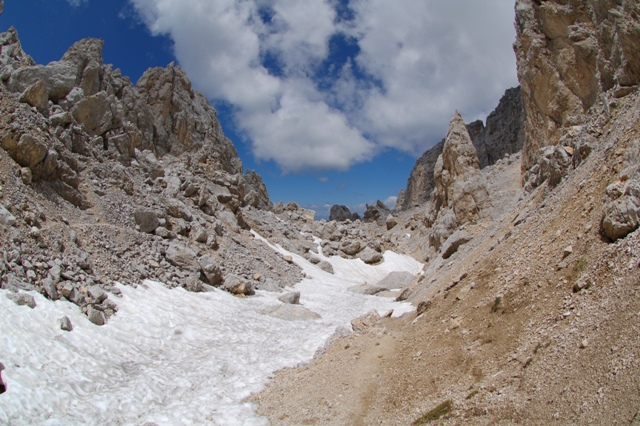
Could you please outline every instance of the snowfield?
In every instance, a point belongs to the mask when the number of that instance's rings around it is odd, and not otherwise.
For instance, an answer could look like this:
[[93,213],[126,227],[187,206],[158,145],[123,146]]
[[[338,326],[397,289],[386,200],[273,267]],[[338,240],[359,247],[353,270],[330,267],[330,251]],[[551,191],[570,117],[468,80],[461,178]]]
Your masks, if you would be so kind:
[[[3,377],[9,389],[0,396],[0,424],[21,425],[193,425],[202,424],[225,425],[266,425],[267,420],[255,414],[252,405],[242,401],[248,396],[261,389],[276,370],[308,362],[339,326],[349,326],[351,320],[373,309],[383,313],[393,309],[395,317],[412,310],[411,304],[394,302],[388,298],[352,294],[347,288],[364,282],[375,283],[393,271],[420,272],[423,265],[409,257],[387,252],[381,265],[369,266],[358,260],[323,258],[333,265],[336,275],[326,273],[304,259],[279,247],[271,247],[290,257],[303,268],[307,277],[294,288],[301,293],[301,305],[323,316],[315,321],[286,321],[263,314],[262,310],[282,303],[276,299],[281,294],[260,291],[248,298],[238,298],[219,290],[203,293],[192,293],[179,289],[168,289],[161,283],[147,281],[136,286],[118,285],[123,297],[108,296],[118,304],[119,312],[104,326],[97,326],[89,322],[76,306],[68,302],[48,300],[33,292],[37,305],[35,309],[17,305],[6,297],[7,290],[0,290],[0,359],[6,366]],[[74,328],[71,332],[61,331],[59,321],[64,315],[70,318]]]

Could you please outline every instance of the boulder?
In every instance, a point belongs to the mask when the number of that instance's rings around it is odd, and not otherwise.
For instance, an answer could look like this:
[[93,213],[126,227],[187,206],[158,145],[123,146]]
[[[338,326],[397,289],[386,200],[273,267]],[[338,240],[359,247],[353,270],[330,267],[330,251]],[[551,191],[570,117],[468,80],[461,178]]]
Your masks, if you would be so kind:
[[358,240],[346,240],[342,242],[340,246],[340,250],[344,253],[349,256],[353,256],[360,252],[363,248]]
[[636,175],[633,179],[625,183],[617,182],[607,187],[606,194],[606,199],[601,224],[601,228],[604,235],[611,240],[615,241],[626,236],[640,227],[640,178]]
[[37,109],[42,113],[46,113],[48,109],[48,94],[47,90],[46,83],[43,79],[39,79],[34,83],[31,86],[27,87],[20,97],[20,102],[23,102]]
[[447,259],[453,255],[462,245],[468,243],[472,238],[466,231],[462,230],[457,230],[446,240],[442,247],[442,255],[443,259]]
[[397,219],[396,217],[391,214],[389,214],[386,219],[386,226],[387,230],[390,230],[394,228],[398,224]]
[[545,182],[551,188],[556,187],[568,172],[572,164],[572,159],[567,147],[559,146],[552,146],[544,147],[539,150],[531,167],[525,174],[525,191],[529,192]]
[[11,300],[20,306],[27,306],[32,309],[36,307],[36,303],[34,297],[30,294],[19,292],[21,293],[14,293],[10,292],[6,294],[6,295],[9,300]]
[[317,265],[320,269],[328,273],[333,274],[334,274],[334,270],[332,264],[326,261],[322,260]]
[[97,309],[92,305],[88,305],[86,314],[90,322],[91,322],[96,325],[101,326],[105,324],[106,324],[106,317],[103,312]]
[[351,324],[354,331],[359,332],[365,332],[370,328],[374,326],[379,322],[381,318],[377,311],[373,310],[366,314],[351,321]]
[[32,172],[36,172],[36,167],[44,161],[47,155],[48,151],[47,143],[38,136],[37,137],[30,133],[23,133],[17,141],[10,134],[0,142],[3,149],[5,149],[20,166],[31,168]]
[[353,216],[348,207],[343,205],[333,205],[330,210],[329,221],[334,221],[341,222],[349,220],[353,220]]
[[192,272],[197,272],[201,269],[197,259],[197,250],[195,250],[190,247],[178,242],[171,242],[166,250],[165,255],[168,262],[181,269]]
[[204,292],[205,288],[204,283],[200,280],[198,276],[194,275],[191,275],[184,280],[184,284],[183,286],[187,291],[194,292]]
[[299,290],[294,292],[290,292],[282,295],[278,297],[278,301],[279,300],[284,303],[288,304],[292,304],[296,305],[299,304],[300,298],[300,294]]
[[415,275],[409,272],[403,271],[393,271],[384,278],[376,283],[375,282],[375,286],[380,287],[386,290],[397,289],[402,288],[406,286],[412,282],[415,277]]
[[181,201],[175,198],[171,198],[166,201],[166,211],[168,215],[176,218],[180,218],[190,222],[193,220],[193,215],[189,208]]
[[42,283],[43,289],[47,297],[52,300],[57,300],[58,298],[58,294],[56,286],[56,282],[51,278],[51,275],[48,275],[43,281]]
[[383,260],[382,254],[376,251],[370,247],[366,247],[366,248],[357,254],[357,258],[361,259],[364,262],[368,264],[377,264]]
[[136,210],[134,213],[134,219],[136,224],[139,228],[141,232],[148,233],[153,233],[159,225],[159,219],[156,213],[152,211],[146,210]]
[[221,269],[217,264],[215,260],[210,255],[204,255],[199,260],[199,264],[202,272],[207,280],[208,284],[213,285],[220,285],[223,281],[223,273]]
[[108,296],[106,292],[99,286],[98,285],[94,285],[87,288],[87,295],[97,303],[102,303]]
[[114,123],[114,116],[111,105],[115,102],[115,98],[107,96],[106,92],[100,92],[95,95],[87,97],[78,102],[72,109],[71,113],[75,119],[89,135],[102,135],[113,127]]
[[231,294],[240,295],[248,295],[253,294],[253,289],[251,283],[237,276],[233,275],[227,275],[220,287]]
[[66,331],[72,331],[73,329],[73,327],[70,319],[66,316],[60,318],[60,326],[61,330]]
[[16,92],[22,92],[30,86],[34,84],[39,80],[45,80],[48,95],[48,99],[55,103],[66,97],[69,92],[75,87],[76,81],[77,68],[74,64],[63,61],[52,62],[45,66],[41,65],[26,66],[18,69],[11,74],[8,83],[9,90]]
[[0,223],[1,223],[6,226],[12,226],[16,223],[16,219],[4,206],[0,205]]

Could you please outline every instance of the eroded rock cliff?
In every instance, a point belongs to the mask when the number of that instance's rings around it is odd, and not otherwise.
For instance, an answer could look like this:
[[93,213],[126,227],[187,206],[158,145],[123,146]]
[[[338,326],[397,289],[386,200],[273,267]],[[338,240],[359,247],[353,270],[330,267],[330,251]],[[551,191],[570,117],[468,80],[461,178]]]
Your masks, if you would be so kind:
[[598,126],[589,118],[591,113],[601,113],[605,118],[609,111],[608,99],[601,94],[609,91],[613,97],[624,96],[634,91],[640,79],[640,4],[634,0],[623,0],[615,2],[591,0],[549,0],[545,1],[519,0],[516,5],[516,24],[517,36],[515,48],[525,111],[525,129],[526,141],[523,152],[522,166],[524,171],[529,170],[539,156],[537,151],[545,146],[558,144],[568,128],[579,125]]
[[[486,119],[486,125],[480,120],[467,124],[467,129],[471,138],[477,154],[479,165],[481,169],[494,164],[499,160],[522,149],[524,142],[524,114],[520,87],[515,87],[507,90],[500,100],[499,104],[496,108]],[[442,153],[445,141],[443,140],[425,152],[416,162],[410,173],[406,189],[400,192],[395,210],[402,211],[421,205],[427,202],[431,193],[435,187],[434,172],[437,159]]]

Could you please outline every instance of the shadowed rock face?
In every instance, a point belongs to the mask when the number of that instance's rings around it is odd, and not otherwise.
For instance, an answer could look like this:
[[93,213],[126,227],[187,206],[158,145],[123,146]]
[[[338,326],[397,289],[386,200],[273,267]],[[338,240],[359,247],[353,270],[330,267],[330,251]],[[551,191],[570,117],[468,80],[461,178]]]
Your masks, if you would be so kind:
[[1,373],[5,368],[5,367],[1,362],[0,365],[0,394],[6,392],[7,388],[2,378]]
[[634,90],[640,80],[640,10],[640,4],[635,0],[623,0],[615,2],[588,0],[550,0],[546,1],[518,0],[516,4],[516,21],[517,39],[514,45],[517,58],[519,80],[521,84],[525,117],[525,131],[526,139],[522,160],[523,171],[530,169],[535,162],[540,147],[557,144],[568,127],[583,124],[587,112],[593,108],[606,108],[606,104],[601,98],[602,93],[611,90],[615,96],[622,96]]

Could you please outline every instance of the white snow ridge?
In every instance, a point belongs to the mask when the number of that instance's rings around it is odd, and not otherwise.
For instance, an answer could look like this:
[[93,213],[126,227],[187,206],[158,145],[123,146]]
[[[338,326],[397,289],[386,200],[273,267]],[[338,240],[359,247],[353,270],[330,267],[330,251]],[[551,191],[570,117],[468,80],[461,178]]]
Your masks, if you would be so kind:
[[[394,308],[394,316],[413,310],[410,304],[394,302],[390,299],[347,292],[348,287],[365,282],[376,282],[395,269],[419,274],[422,265],[409,257],[387,252],[383,263],[377,266],[366,265],[361,261],[329,257],[336,275],[328,274],[296,255],[274,246],[279,251],[292,257],[308,275],[296,288],[301,294],[301,304],[323,317],[313,321],[287,321],[262,314],[261,310],[280,304],[277,293],[258,291],[255,296],[241,299],[222,291],[191,293],[179,288],[170,290],[160,283],[146,281],[137,287],[121,285],[122,298],[112,297],[119,307],[118,313],[102,328],[90,323],[77,306],[67,302],[48,300],[36,293],[32,293],[38,303],[35,309],[17,305],[6,297],[7,290],[0,290],[0,359],[6,366],[3,376],[8,391],[0,396],[0,424],[21,425],[200,425],[266,425],[268,420],[255,414],[253,405],[243,402],[247,396],[261,389],[276,370],[308,362],[316,351],[341,325],[348,326],[351,320],[373,309],[384,312]],[[59,321],[66,315],[72,320],[73,332],[61,331]]]

